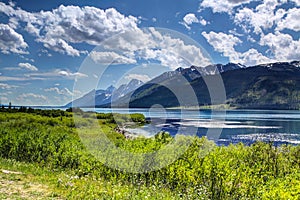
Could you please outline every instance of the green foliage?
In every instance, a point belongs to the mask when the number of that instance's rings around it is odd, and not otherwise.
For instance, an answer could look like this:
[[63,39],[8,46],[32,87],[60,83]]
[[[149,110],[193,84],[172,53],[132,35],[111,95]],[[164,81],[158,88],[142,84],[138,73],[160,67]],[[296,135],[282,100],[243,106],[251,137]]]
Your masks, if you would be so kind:
[[[162,132],[151,138],[140,137],[129,140],[122,135],[114,131],[117,125],[112,122],[120,120],[125,123],[129,120],[142,123],[146,120],[142,115],[136,114],[129,115],[113,114],[97,114],[96,117],[99,123],[95,124],[92,118],[96,115],[81,113],[76,124],[83,133],[79,138],[71,113],[67,112],[49,111],[30,111],[23,109],[22,112],[0,112],[0,157],[33,163],[52,169],[69,170],[81,179],[73,182],[75,185],[82,181],[92,187],[96,187],[92,180],[105,180],[110,182],[114,185],[119,184],[118,191],[111,191],[107,193],[90,193],[91,188],[86,188],[86,193],[76,193],[72,190],[70,198],[83,198],[87,195],[91,198],[102,197],[107,194],[107,198],[130,198],[130,190],[135,198],[142,199],[149,195],[154,198],[187,199],[293,199],[299,198],[300,172],[300,146],[287,146],[275,147],[270,144],[258,142],[250,146],[245,146],[241,144],[224,147],[218,147],[212,142],[204,138],[177,135],[174,139],[168,133]],[[98,161],[81,141],[93,142],[102,141],[103,134],[120,149],[130,152],[139,153],[152,153],[156,155],[153,160],[150,156],[144,156],[136,163],[124,163],[138,170],[147,168],[148,172],[139,174],[129,173],[110,168],[102,163],[111,162],[123,162],[127,160],[108,148],[109,156]],[[180,157],[171,164],[166,165],[173,155]],[[177,150],[168,145],[175,142],[179,145]],[[154,166],[162,166],[160,170],[152,171]],[[184,149],[180,144],[189,144],[188,149]],[[165,192],[156,195],[156,190]],[[87,180],[82,178],[89,176],[93,178]],[[163,147],[164,151],[157,152]]]

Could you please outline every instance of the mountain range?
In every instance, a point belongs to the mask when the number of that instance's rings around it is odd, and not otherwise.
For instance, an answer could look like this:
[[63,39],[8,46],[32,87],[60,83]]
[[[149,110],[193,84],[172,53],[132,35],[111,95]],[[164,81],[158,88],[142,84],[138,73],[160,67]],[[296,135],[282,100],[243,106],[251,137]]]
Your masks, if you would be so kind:
[[136,79],[132,79],[128,84],[122,84],[119,88],[115,88],[115,87],[111,85],[106,89],[93,90],[81,97],[67,104],[66,107],[94,107],[95,105],[99,107],[99,106],[109,104],[113,101],[115,101],[124,96],[128,94],[144,84],[142,81]]
[[[127,84],[116,88],[110,87],[105,90],[94,90],[73,102],[73,106],[84,107],[117,107],[122,107],[147,108],[152,106],[158,104],[164,107],[187,107],[208,105],[215,104],[227,104],[232,107],[241,108],[274,109],[300,109],[300,61],[295,61],[291,62],[281,62],[257,65],[249,67],[239,64],[229,63],[225,65],[219,64],[202,67],[192,66],[188,68],[179,68],[173,71],[166,72],[146,83],[137,80],[133,80]],[[211,82],[210,87],[214,87],[214,83],[218,80],[221,75],[226,94],[226,100],[222,99],[218,100],[214,99],[213,104],[210,96],[209,89],[206,84]],[[195,96],[196,100],[192,98],[191,96]]]

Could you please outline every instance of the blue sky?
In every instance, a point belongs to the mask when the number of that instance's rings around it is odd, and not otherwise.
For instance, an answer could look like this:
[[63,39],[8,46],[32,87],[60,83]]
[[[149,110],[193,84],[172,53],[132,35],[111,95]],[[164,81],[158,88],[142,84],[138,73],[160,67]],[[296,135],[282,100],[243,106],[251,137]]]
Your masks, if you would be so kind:
[[54,0],[44,1],[20,0],[21,1],[0,1],[0,93],[1,103],[6,104],[11,101],[14,105],[64,105],[72,99],[80,96],[94,88],[105,88],[111,85],[117,86],[127,82],[134,78],[146,81],[164,72],[191,65],[204,66],[213,63],[223,63],[232,62],[239,63],[249,66],[257,64],[270,62],[300,60],[300,22],[300,0],[191,0],[186,1],[178,0],[142,0],[58,1]]

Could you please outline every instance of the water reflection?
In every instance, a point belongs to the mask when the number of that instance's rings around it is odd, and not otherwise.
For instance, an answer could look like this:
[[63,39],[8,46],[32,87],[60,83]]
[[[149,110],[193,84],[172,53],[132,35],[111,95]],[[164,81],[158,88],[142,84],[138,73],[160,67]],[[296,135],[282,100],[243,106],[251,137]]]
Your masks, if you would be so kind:
[[[224,112],[212,112],[208,110],[178,110],[174,109],[170,110],[160,109],[153,110],[143,109],[96,109],[97,112],[140,113],[144,114],[152,122],[143,127],[135,129],[128,130],[133,133],[143,135],[147,137],[151,137],[160,131],[168,131],[171,135],[182,134],[188,135],[196,131],[197,136],[206,136],[208,129],[211,131],[222,129],[222,133],[216,142],[218,145],[227,145],[231,143],[235,143],[242,142],[246,144],[250,144],[258,140],[268,142],[272,142],[276,145],[287,144],[300,144],[300,111],[272,110],[231,110]],[[219,119],[225,119],[225,121],[219,121]]]

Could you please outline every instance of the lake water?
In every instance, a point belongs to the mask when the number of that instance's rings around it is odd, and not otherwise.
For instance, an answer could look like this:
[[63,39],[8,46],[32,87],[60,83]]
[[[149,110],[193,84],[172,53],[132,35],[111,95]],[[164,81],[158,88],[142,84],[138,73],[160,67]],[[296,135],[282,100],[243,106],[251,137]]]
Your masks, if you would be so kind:
[[219,145],[227,145],[231,143],[237,143],[242,142],[248,145],[258,140],[268,142],[272,142],[276,145],[287,144],[292,144],[296,145],[300,144],[300,111],[274,110],[229,110],[225,111],[195,110],[179,110],[172,109],[168,110],[158,107],[157,108],[145,109],[95,109],[96,112],[105,113],[111,112],[120,113],[143,113],[151,123],[140,128],[128,129],[131,133],[147,136],[145,137],[152,136],[161,131],[166,131],[173,135],[179,134],[205,136],[213,140]]

